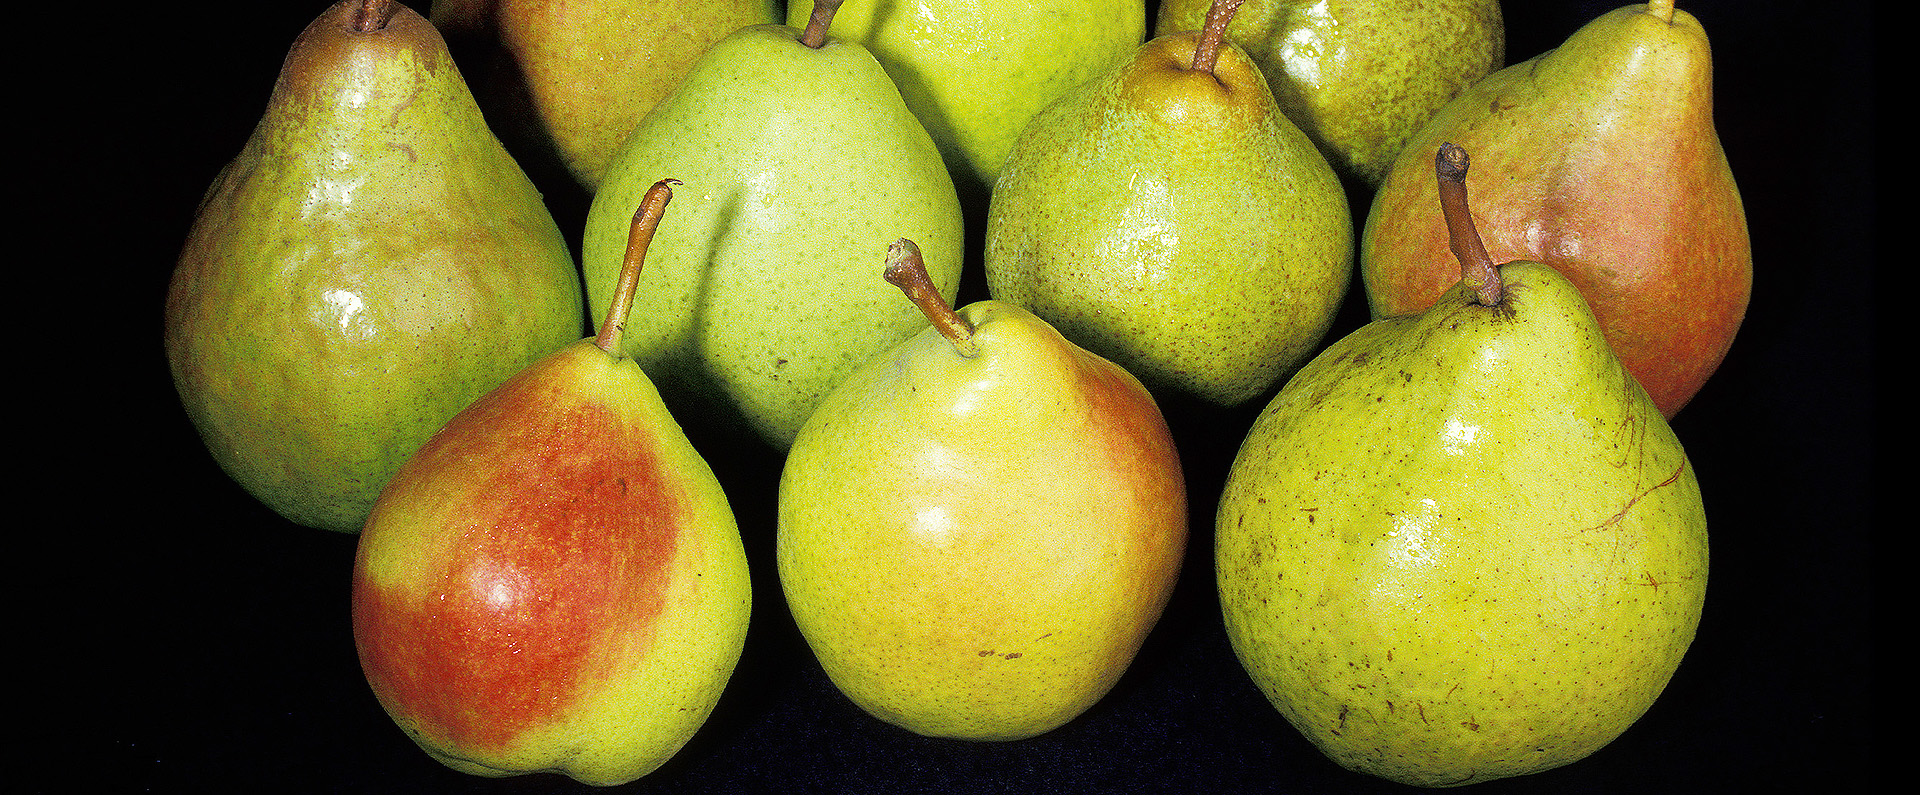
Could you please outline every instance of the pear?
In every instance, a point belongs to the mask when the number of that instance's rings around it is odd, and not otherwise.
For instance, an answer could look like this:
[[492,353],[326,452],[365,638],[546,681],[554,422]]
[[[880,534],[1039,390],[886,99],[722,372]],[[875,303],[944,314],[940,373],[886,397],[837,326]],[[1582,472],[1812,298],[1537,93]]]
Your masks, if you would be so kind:
[[1680,663],[1698,625],[1707,583],[1707,529],[1698,483],[1683,447],[1648,396],[1615,358],[1576,287],[1550,267],[1529,261],[1492,266],[1465,206],[1465,152],[1449,145],[1440,152],[1441,189],[1462,278],[1425,313],[1376,320],[1333,344],[1302,369],[1257,417],[1230,469],[1217,512],[1215,571],[1227,630],[1237,657],[1275,708],[1332,759],[1345,767],[1407,784],[1449,787],[1535,772],[1578,761],[1614,739],[1650,707]]
[[1713,124],[1711,52],[1700,22],[1667,0],[1613,10],[1587,24],[1552,51],[1492,74],[1450,103],[1419,132],[1374,197],[1361,244],[1361,271],[1369,303],[1376,318],[1422,311],[1447,290],[1452,278],[1442,264],[1448,243],[1437,222],[1433,189],[1423,160],[1444,140],[1481,153],[1482,188],[1474,208],[1490,257],[1542,261],[1577,284],[1616,354],[1670,419],[1688,403],[1722,362],[1744,317],[1751,290],[1752,259],[1743,204]]
[[[984,197],[993,184],[1016,137],[1032,117],[1060,95],[1120,63],[1146,37],[1145,3],[1104,0],[1032,0],[1012,4],[973,0],[848,0],[836,18],[835,37],[868,47],[898,85],[908,105],[933,136],[964,195]],[[808,18],[808,2],[790,2],[788,23],[799,26]]]
[[1159,394],[1180,393],[1230,407],[1264,393],[1309,356],[1329,328],[1350,281],[1353,250],[1352,222],[1340,181],[1313,145],[1277,108],[1258,69],[1244,52],[1222,38],[1238,1],[1216,2],[1205,31],[1161,36],[1139,48],[1130,60],[1048,106],[1021,134],[995,187],[987,219],[984,263],[991,297],[1022,306],[1052,324],[1069,339],[1126,368]]
[[[725,494],[639,367],[617,350],[627,303],[623,298],[610,310],[598,335],[564,347],[515,375],[455,417],[404,466],[381,496],[359,540],[352,576],[353,630],[363,670],[378,700],[400,727],[432,757],[457,770],[489,777],[551,770],[597,786],[624,783],[649,773],[677,752],[709,716],[741,653],[750,610],[750,585],[742,544]],[[657,183],[635,215],[623,295],[628,295],[671,191],[668,180]]]
[[581,286],[565,241],[530,181],[492,135],[435,28],[410,8],[383,0],[341,0],[315,19],[291,46],[265,113],[240,153],[223,169],[202,200],[172,276],[165,308],[165,350],[181,401],[217,463],[250,493],[294,523],[356,533],[392,473],[452,415],[523,367],[580,336],[583,326]]
[[484,78],[475,78],[484,106],[499,124],[517,130],[522,152],[538,147],[560,161],[569,173],[588,193],[596,188],[610,158],[645,113],[680,82],[696,58],[719,39],[746,25],[771,23],[778,19],[775,1],[768,0],[436,0],[429,18],[451,38],[463,37],[475,44],[473,60],[485,62]]
[[[1282,111],[1311,137],[1338,172],[1370,188],[1377,187],[1409,138],[1444,105],[1477,80],[1504,66],[1505,28],[1498,0],[1248,0],[1228,34],[1260,67]],[[1201,28],[1211,0],[1162,0],[1155,22],[1156,36]]]
[[1124,370],[1073,345],[1038,318],[1012,304],[985,299],[955,311],[932,289],[911,240],[889,247],[886,280],[901,287],[933,324],[846,378],[808,421],[789,453],[780,480],[776,553],[780,581],[797,626],[837,688],[877,719],[929,736],[986,741],[1014,740],[1047,732],[1081,714],[1109,690],[1128,665],[1167,601],[1183,555],[1187,518],[1183,475],[1167,426],[1150,394]]
[[696,63],[683,84],[648,115],[618,153],[588,214],[582,253],[587,293],[594,312],[607,308],[620,262],[623,219],[653,174],[672,173],[685,181],[675,215],[661,224],[662,260],[644,274],[624,351],[656,378],[667,400],[690,423],[712,428],[744,427],[783,452],[817,403],[856,366],[920,329],[920,316],[869,274],[872,255],[901,235],[915,236],[941,263],[933,276],[944,296],[957,292],[962,256],[962,222],[956,191],[932,141],[874,57],[862,47],[826,36],[836,2],[821,2],[821,12],[805,31],[778,25],[750,26],[721,41]]

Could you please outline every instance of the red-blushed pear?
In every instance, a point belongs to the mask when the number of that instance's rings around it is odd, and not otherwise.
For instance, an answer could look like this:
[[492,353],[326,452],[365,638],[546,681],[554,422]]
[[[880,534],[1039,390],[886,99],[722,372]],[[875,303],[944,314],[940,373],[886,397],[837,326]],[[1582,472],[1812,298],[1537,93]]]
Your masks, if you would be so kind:
[[1684,407],[1722,362],[1744,316],[1751,290],[1752,261],[1743,204],[1713,124],[1711,53],[1701,23],[1668,0],[1618,8],[1588,23],[1554,50],[1486,77],[1443,108],[1408,144],[1376,195],[1363,232],[1360,273],[1376,318],[1424,311],[1458,279],[1447,263],[1448,240],[1437,210],[1430,161],[1442,141],[1476,152],[1479,181],[1473,210],[1494,260],[1526,259],[1550,265],[1577,284],[1618,356],[1669,419]]
[[[379,701],[405,733],[434,758],[460,771],[494,777],[549,770],[598,786],[624,783],[649,773],[677,752],[708,717],[740,656],[749,613],[751,587],[734,517],[720,486],[633,361],[617,353],[628,300],[618,300],[596,336],[565,347],[510,379],[460,413],[410,459],[381,495],[361,536],[352,576],[353,628],[363,670]],[[650,191],[635,218],[622,290],[628,294],[671,190],[664,180]]]
[[788,455],[779,490],[776,553],[781,583],[798,627],[835,685],[860,707],[880,719],[924,735],[974,740],[1013,740],[1049,731],[1085,711],[1114,685],[1157,620],[1174,584],[1185,544],[1187,513],[1182,471],[1163,417],[1146,389],[1123,369],[1068,342],[1045,322],[1012,304],[987,299],[955,311],[941,299],[922,267],[917,247],[905,239],[890,246],[886,274],[934,325],[869,361],[833,391],[803,427]]

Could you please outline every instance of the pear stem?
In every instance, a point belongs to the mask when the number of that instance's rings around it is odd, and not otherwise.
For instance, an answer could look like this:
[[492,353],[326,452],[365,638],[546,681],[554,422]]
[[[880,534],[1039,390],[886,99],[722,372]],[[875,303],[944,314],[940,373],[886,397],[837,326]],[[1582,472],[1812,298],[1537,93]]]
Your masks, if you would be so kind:
[[959,316],[938,292],[926,271],[921,252],[913,241],[902,238],[889,245],[883,278],[900,289],[915,304],[941,334],[946,337],[960,355],[967,358],[975,357],[979,351],[972,339],[973,329],[965,319]]
[[1477,231],[1468,206],[1465,178],[1471,164],[1467,151],[1451,142],[1441,144],[1435,160],[1439,198],[1449,237],[1450,248],[1462,266],[1462,281],[1474,290],[1476,302],[1484,306],[1496,306],[1504,299],[1504,287],[1499,271],[1490,258]]
[[818,49],[825,44],[829,27],[836,12],[843,4],[844,0],[815,0],[806,26],[800,39],[801,44],[813,49]]
[[1674,0],[1648,0],[1646,13],[1664,21],[1671,23],[1674,15]]
[[396,10],[391,0],[364,0],[351,16],[350,25],[353,32],[365,34],[379,31],[385,28]]
[[1191,67],[1192,71],[1212,73],[1216,67],[1219,53],[1226,39],[1226,30],[1238,8],[1243,4],[1244,0],[1214,0],[1210,6],[1197,43]]
[[671,186],[683,184],[678,180],[669,178],[654,183],[645,194],[631,221],[629,237],[622,268],[608,312],[596,337],[595,344],[604,351],[618,355],[621,340],[647,250],[671,198]]

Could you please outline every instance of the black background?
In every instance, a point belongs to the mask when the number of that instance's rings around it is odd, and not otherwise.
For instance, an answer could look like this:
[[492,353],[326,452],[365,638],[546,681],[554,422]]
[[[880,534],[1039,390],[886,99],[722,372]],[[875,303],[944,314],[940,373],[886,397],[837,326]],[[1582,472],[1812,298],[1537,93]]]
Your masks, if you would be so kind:
[[[43,372],[13,382],[33,413],[16,413],[30,443],[18,502],[28,518],[16,527],[14,654],[27,662],[24,765],[32,791],[566,792],[589,789],[552,774],[491,781],[449,771],[416,749],[380,710],[358,670],[348,619],[347,583],[354,537],[292,526],[252,500],[213,466],[176,402],[159,342],[164,287],[200,194],[252,130],[290,41],[327,3],[139,4],[96,14],[70,8],[15,31],[49,46],[21,68],[28,111],[14,125],[47,138],[12,162],[54,200],[16,209],[16,298],[53,340],[23,339],[22,358]],[[1757,270],[1752,309],[1725,365],[1674,423],[1701,477],[1713,534],[1712,586],[1696,643],[1663,697],[1630,731],[1588,759],[1554,771],[1478,786],[1480,792],[1858,791],[1873,765],[1875,460],[1877,253],[1873,10],[1862,0],[1817,5],[1751,0],[1679,0],[1704,23],[1715,48],[1717,125],[1747,203]],[[622,789],[639,792],[1388,792],[1402,788],[1337,768],[1299,737],[1259,695],[1228,649],[1212,592],[1210,513],[1229,458],[1257,406],[1225,413],[1168,405],[1193,485],[1194,526],[1188,562],[1171,606],[1122,682],[1089,712],[1057,731],[1024,742],[981,744],[924,739],[867,718],[834,690],[792,628],[771,569],[772,505],[779,460],[760,448],[703,440],[739,519],[756,579],[755,612],[746,651],[714,716],[668,766]],[[1617,2],[1508,2],[1508,62],[1539,54]],[[584,207],[561,182],[543,184],[562,227],[575,235]],[[1357,283],[1336,335],[1362,323]],[[977,268],[962,297],[982,297]]]

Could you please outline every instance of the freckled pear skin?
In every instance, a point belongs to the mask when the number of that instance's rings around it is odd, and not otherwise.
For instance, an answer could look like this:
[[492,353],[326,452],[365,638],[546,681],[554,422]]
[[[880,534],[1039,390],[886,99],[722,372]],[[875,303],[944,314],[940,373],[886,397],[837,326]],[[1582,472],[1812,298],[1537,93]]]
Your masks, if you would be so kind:
[[965,358],[931,328],[850,376],[807,425],[791,450],[781,483],[777,556],[781,581],[797,625],[835,685],[869,714],[922,735],[975,740],[1013,740],[1044,733],[1080,715],[1112,687],[1161,613],[1179,569],[1186,533],[1185,486],[1165,423],[1145,390],[1124,371],[1067,343],[1043,322],[1014,305],[984,300],[959,311],[974,328],[979,355]]
[[357,533],[382,487],[412,452],[461,408],[530,363],[580,337],[583,325],[581,286],[564,240],[533,186],[489,131],[439,36],[419,14],[393,3],[384,26],[360,33],[349,28],[362,3],[348,0],[328,9],[293,43],[263,117],[240,153],[219,175],[200,206],[173,275],[165,308],[165,350],[182,403],[218,464],[251,494],[295,524]]
[[1198,34],[1164,35],[1140,47],[1128,61],[1063,97],[1036,116],[1012,149],[988,210],[984,265],[992,297],[1023,306],[1056,327],[1066,338],[1124,367],[1161,395],[1178,393],[1223,406],[1240,405],[1265,393],[1309,356],[1326,333],[1351,281],[1354,247],[1352,220],[1338,178],[1309,140],[1278,111],[1257,68],[1238,47],[1222,46],[1212,70],[1194,70]]
[[662,221],[655,258],[642,274],[625,345],[690,427],[748,427],[762,440],[783,451],[825,394],[860,363],[915,333],[923,321],[896,291],[872,275],[874,258],[898,237],[912,237],[923,245],[943,295],[958,290],[963,244],[960,209],[953,184],[932,141],[869,52],[830,36],[817,51],[799,43],[801,31],[775,24],[738,30],[705,53],[683,84],[650,112],[612,161],[589,213],[582,247],[589,307],[597,314],[608,305],[625,242],[626,221],[648,183],[666,176],[681,180],[672,214]]
[[1246,670],[1287,720],[1342,766],[1408,784],[1450,786],[1536,772],[1582,759],[1620,734],[1652,704],[1680,663],[1698,625],[1707,583],[1707,531],[1699,487],[1682,447],[1647,395],[1614,358],[1576,289],[1546,265],[1515,262],[1502,267],[1508,297],[1500,306],[1481,306],[1459,285],[1426,313],[1375,321],[1329,347],[1296,375],[1256,420],[1229,473],[1217,515],[1215,563],[1229,639]]
[[[1404,145],[1439,109],[1473,83],[1505,64],[1505,29],[1498,0],[1249,0],[1236,15],[1229,36],[1258,63],[1282,111],[1311,137],[1337,171],[1377,188]],[[1199,29],[1212,0],[1162,0],[1156,21],[1155,36]]]

